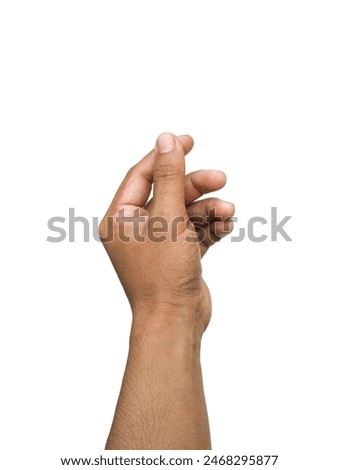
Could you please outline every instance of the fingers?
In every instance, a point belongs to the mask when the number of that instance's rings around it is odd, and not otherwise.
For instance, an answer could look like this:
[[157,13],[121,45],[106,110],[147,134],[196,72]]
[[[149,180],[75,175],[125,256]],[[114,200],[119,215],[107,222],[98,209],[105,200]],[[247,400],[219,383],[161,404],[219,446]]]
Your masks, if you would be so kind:
[[[221,189],[226,183],[226,177],[224,172],[215,170],[200,170],[187,174],[185,177],[185,202],[186,206],[190,205],[190,204],[203,195]],[[145,207],[146,210],[151,211],[153,204],[153,199],[150,199]]]
[[194,141],[192,137],[190,135],[186,134],[187,135],[183,135],[177,136],[177,138],[183,147],[184,153],[186,155],[191,151],[194,145]]
[[233,222],[231,218],[218,222],[213,222],[204,227],[200,228],[198,235],[200,240],[200,244],[201,256],[203,256],[207,252],[209,247],[210,247],[219,241],[228,234],[232,232],[233,228]]
[[[110,209],[113,210],[114,207],[125,205],[131,205],[139,207],[143,207],[146,203],[150,194],[153,182],[153,173],[157,152],[155,148],[138,163],[129,170],[126,176],[113,199]],[[193,139],[188,135],[178,136],[177,138],[182,147],[184,154],[188,154],[194,145]]]
[[196,217],[202,219],[210,218],[211,220],[217,217],[224,219],[228,218],[233,216],[235,212],[235,208],[233,203],[227,202],[222,200],[218,198],[208,198],[195,202],[187,206],[187,212],[188,216],[193,218]]
[[195,171],[187,175],[185,181],[185,204],[188,205],[203,195],[210,192],[216,191],[220,189],[225,186],[226,182],[226,176],[223,171],[211,170],[198,170],[200,171]]
[[195,228],[199,238],[202,257],[206,253],[207,249],[222,238],[230,233],[233,228],[233,223],[231,219],[235,212],[235,208],[233,204],[216,198],[210,198],[195,202],[187,207],[187,212],[191,222]]
[[180,141],[172,134],[166,133],[159,136],[156,143],[156,152],[153,176],[154,193],[153,194],[153,205],[152,209],[157,215],[172,216],[184,215],[186,213],[185,198],[185,169],[184,150]]

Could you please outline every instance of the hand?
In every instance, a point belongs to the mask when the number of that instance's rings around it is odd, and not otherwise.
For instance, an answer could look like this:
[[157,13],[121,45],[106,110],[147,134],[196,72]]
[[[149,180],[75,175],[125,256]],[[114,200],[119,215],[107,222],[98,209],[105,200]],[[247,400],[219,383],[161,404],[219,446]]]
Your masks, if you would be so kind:
[[[208,419],[204,395],[200,361],[200,340],[211,316],[211,303],[208,289],[202,278],[201,259],[210,246],[231,230],[234,208],[232,204],[213,198],[197,201],[203,194],[222,188],[227,180],[223,172],[208,170],[197,171],[185,176],[185,156],[193,147],[193,139],[188,136],[177,137],[171,134],[164,134],[158,137],[155,149],[129,171],[117,192],[99,227],[100,236],[121,281],[132,307],[133,317],[128,356],[124,377],[112,425],[106,445],[106,449],[211,449]],[[148,199],[153,185],[153,199]]]
[[[175,136],[171,134],[163,134],[158,137],[155,148],[127,173],[99,227],[100,236],[127,295],[135,317],[141,312],[144,317],[147,310],[148,319],[164,317],[176,321],[188,323],[202,334],[208,324],[211,313],[211,302],[208,288],[202,278],[201,258],[214,243],[232,230],[233,204],[214,198],[196,201],[202,195],[222,188],[227,181],[223,172],[211,170],[196,171],[185,176],[185,155],[189,153],[193,146],[193,139],[189,136]],[[153,198],[149,199],[153,184]]]

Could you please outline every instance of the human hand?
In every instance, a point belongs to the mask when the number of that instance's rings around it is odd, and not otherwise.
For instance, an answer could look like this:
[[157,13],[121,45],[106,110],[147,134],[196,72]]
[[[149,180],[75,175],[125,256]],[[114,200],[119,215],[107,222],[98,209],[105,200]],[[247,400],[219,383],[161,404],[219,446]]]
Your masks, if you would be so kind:
[[[202,195],[222,188],[227,181],[223,172],[211,170],[196,171],[185,176],[185,155],[189,153],[193,146],[193,139],[189,136],[175,136],[171,134],[163,134],[158,137],[155,148],[127,173],[99,227],[100,236],[130,302],[134,316],[142,315],[144,321],[146,311],[148,319],[157,319],[164,318],[187,323],[193,326],[201,335],[207,326],[211,315],[211,302],[208,288],[202,278],[201,258],[214,243],[232,230],[233,204],[214,198],[209,198],[196,201]],[[153,185],[153,199],[148,199]]]

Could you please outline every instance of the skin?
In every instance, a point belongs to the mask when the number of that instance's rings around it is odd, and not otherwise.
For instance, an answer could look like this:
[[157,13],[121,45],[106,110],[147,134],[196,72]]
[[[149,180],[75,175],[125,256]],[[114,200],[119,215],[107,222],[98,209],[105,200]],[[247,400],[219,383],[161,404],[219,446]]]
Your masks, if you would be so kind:
[[[106,449],[210,449],[211,445],[200,363],[200,350],[201,338],[211,318],[211,300],[208,288],[202,277],[201,259],[213,244],[232,230],[233,204],[214,198],[199,199],[202,195],[222,188],[226,183],[226,175],[222,171],[202,170],[185,175],[185,157],[193,147],[193,139],[189,136],[175,136],[171,134],[163,134],[158,137],[155,148],[127,173],[99,227],[99,232],[105,248],[118,275],[130,303],[133,316],[128,359],[121,389],[111,429],[107,440]],[[125,216],[131,216],[137,211],[144,219],[140,225],[140,231],[145,241],[135,240],[132,223],[124,224],[124,234],[131,237],[131,241],[127,243],[121,240],[117,218],[123,208]],[[177,236],[174,242],[169,229],[152,235],[150,228],[159,226],[151,222],[154,217],[159,217],[170,225],[174,218],[181,218],[176,227]],[[200,222],[214,207],[215,211],[213,218]],[[106,235],[113,230],[114,240]],[[153,187],[153,198],[149,198]]]

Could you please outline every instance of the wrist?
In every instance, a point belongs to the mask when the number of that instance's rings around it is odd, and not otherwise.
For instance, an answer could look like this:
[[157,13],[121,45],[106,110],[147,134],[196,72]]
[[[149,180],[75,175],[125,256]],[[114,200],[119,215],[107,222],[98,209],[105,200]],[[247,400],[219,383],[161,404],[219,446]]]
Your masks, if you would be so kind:
[[185,307],[165,304],[144,305],[133,309],[133,319],[131,331],[131,342],[151,342],[154,344],[179,346],[184,344],[186,348],[199,354],[200,350],[201,337],[205,329],[205,327],[200,318],[198,311],[191,307]]
[[167,297],[164,295],[156,297],[140,298],[133,301],[130,300],[133,315],[136,325],[150,322],[150,326],[170,328],[181,328],[194,330],[196,334],[200,334],[200,338],[209,324],[211,313],[211,299],[209,291],[204,281],[200,292],[183,295],[178,295],[175,297]]

